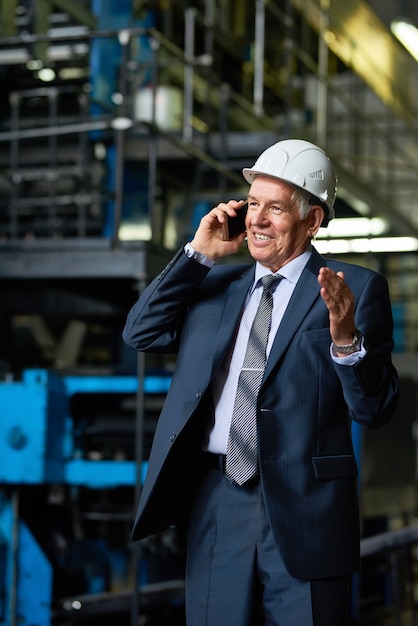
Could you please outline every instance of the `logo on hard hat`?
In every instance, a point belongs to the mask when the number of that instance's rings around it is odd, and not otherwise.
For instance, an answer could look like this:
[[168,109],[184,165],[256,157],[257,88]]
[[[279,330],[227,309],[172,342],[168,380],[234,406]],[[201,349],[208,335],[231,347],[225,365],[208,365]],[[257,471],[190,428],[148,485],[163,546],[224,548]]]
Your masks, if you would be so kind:
[[318,180],[324,180],[324,174],[323,170],[318,170],[318,171],[310,173],[309,176],[311,178]]

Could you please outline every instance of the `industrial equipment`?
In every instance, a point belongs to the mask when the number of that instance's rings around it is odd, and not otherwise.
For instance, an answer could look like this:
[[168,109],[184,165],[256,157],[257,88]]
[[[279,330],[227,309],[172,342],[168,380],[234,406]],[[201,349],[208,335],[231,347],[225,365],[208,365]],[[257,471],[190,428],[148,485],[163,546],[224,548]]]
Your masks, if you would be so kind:
[[[141,473],[137,471],[135,456],[135,402],[139,378],[132,376],[91,375],[62,376],[52,371],[35,369],[23,371],[21,380],[7,379],[0,383],[0,403],[2,412],[0,431],[0,626],[48,626],[54,622],[57,607],[66,607],[59,599],[77,596],[90,598],[89,611],[98,593],[103,603],[103,594],[122,589],[125,596],[130,585],[137,585],[132,579],[134,568],[130,531],[134,506],[134,488],[146,469],[146,463],[141,463]],[[153,430],[153,419],[170,384],[170,375],[147,375],[142,382],[144,393],[149,399],[144,431],[147,446],[146,433]],[[142,584],[156,580],[149,562],[143,561],[139,566]],[[75,610],[73,601],[66,611]],[[125,607],[131,606],[125,598]]]

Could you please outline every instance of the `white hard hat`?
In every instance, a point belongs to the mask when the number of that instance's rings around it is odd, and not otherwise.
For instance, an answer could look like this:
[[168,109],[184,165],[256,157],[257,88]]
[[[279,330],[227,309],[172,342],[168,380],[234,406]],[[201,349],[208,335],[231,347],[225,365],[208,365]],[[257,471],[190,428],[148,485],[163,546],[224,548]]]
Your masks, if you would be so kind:
[[244,178],[251,184],[257,175],[264,175],[274,177],[287,183],[317,199],[326,212],[322,226],[326,226],[331,219],[335,217],[334,205],[337,188],[337,179],[335,171],[329,158],[323,150],[314,144],[304,140],[293,139],[279,141],[267,149],[258,157],[253,167],[243,169]]

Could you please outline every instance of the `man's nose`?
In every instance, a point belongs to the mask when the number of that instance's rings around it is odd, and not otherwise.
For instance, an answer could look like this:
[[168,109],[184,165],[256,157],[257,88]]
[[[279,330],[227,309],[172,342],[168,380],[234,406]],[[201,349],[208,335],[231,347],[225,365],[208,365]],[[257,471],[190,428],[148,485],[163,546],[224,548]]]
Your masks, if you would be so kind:
[[267,221],[269,217],[269,212],[266,207],[260,206],[256,207],[252,207],[248,212],[250,219],[250,223],[253,224],[261,223]]

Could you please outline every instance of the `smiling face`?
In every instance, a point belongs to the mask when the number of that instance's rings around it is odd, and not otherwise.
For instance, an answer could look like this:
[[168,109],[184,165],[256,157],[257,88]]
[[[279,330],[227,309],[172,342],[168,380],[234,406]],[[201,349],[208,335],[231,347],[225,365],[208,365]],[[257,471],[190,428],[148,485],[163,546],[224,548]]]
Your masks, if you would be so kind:
[[284,265],[305,251],[310,241],[314,237],[320,226],[324,213],[323,209],[317,205],[313,205],[307,217],[301,220],[298,204],[292,197],[295,191],[293,187],[277,179],[271,177],[258,175],[253,182],[248,193],[248,209],[246,219],[246,227],[249,252],[254,259],[273,272],[277,272]]

